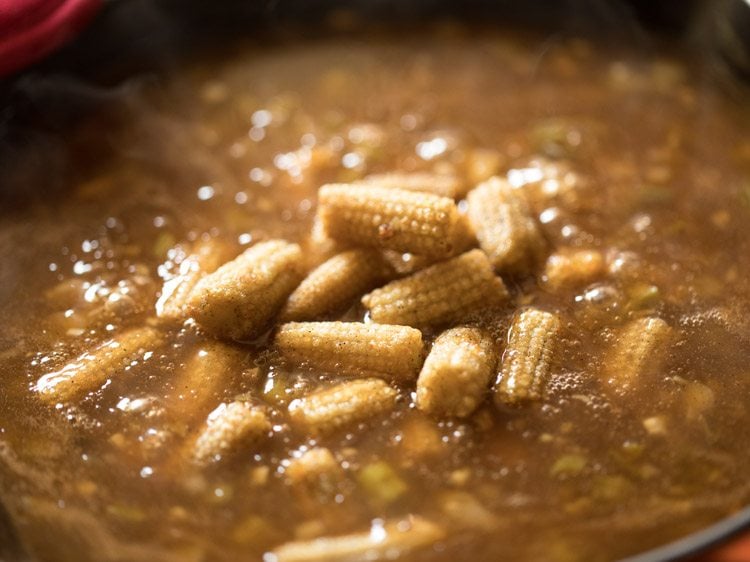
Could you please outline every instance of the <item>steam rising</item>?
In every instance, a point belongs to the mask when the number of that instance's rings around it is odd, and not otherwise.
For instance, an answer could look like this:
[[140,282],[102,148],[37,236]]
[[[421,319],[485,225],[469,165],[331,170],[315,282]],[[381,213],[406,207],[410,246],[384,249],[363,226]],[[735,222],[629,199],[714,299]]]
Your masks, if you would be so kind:
[[[352,3],[333,0],[284,0],[257,2],[226,0],[221,4],[182,0],[135,0],[111,4],[78,41],[39,67],[0,87],[0,163],[0,203],[16,202],[61,192],[76,172],[69,146],[72,131],[86,123],[89,115],[106,113],[110,116],[125,107],[126,113],[142,110],[133,104],[133,90],[176,67],[181,59],[219,39],[226,42],[227,36],[259,35],[272,24],[287,23],[300,35],[356,31],[356,21],[386,20],[392,25],[456,15],[486,22],[489,15],[506,24],[548,28],[551,42],[540,49],[540,61],[558,38],[572,34],[593,32],[609,40],[648,48],[649,39],[640,22],[644,21],[681,30],[692,12],[690,2],[605,2],[597,0],[572,0],[520,4],[510,1],[471,0],[460,4],[441,0],[402,3],[394,0],[375,0]],[[700,18],[711,23],[711,29],[693,33],[705,45],[713,43],[724,11],[736,8],[731,0],[727,0],[714,7],[710,18]],[[107,126],[118,126],[116,122],[102,124],[98,132],[106,148]],[[322,19],[329,27],[308,25]],[[161,123],[169,134],[176,125]],[[105,150],[89,157],[94,159],[106,156]],[[204,161],[199,167],[212,169],[213,165]],[[350,11],[342,18],[343,8]]]

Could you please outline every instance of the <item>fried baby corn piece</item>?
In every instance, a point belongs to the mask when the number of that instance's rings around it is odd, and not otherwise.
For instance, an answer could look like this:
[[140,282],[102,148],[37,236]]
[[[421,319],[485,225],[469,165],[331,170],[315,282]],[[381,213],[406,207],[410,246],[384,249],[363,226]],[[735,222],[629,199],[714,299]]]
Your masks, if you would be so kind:
[[428,547],[444,538],[446,534],[443,528],[432,522],[418,516],[410,516],[401,520],[379,525],[365,532],[333,537],[323,537],[308,541],[288,542],[264,555],[263,562],[350,562],[358,560],[385,560],[400,559],[402,555],[414,550]]
[[85,353],[58,371],[44,375],[36,382],[35,389],[44,400],[51,403],[64,402],[80,397],[99,388],[112,377],[127,369],[136,361],[148,359],[152,352],[164,343],[164,335],[150,326],[127,331],[100,345],[92,351]]
[[494,387],[494,398],[497,406],[518,406],[541,399],[552,369],[554,355],[562,329],[562,323],[556,315],[536,309],[527,309],[516,316],[509,330],[507,346],[502,358],[500,371]]
[[552,290],[590,283],[603,274],[605,267],[604,259],[600,251],[594,250],[573,250],[570,249],[556,252],[547,258],[543,279],[546,286]]
[[156,315],[160,318],[164,318],[168,320],[183,320],[188,316],[185,307],[190,293],[201,278],[209,273],[213,273],[220,265],[230,258],[229,249],[214,238],[197,244],[192,253],[181,261],[176,276],[164,282],[159,298],[156,302]]
[[235,346],[216,340],[208,340],[201,343],[200,347],[187,362],[183,369],[177,371],[173,380],[173,389],[168,398],[169,410],[175,413],[175,417],[184,422],[189,423],[199,417],[203,417],[219,402],[221,393],[241,371],[246,352]]
[[200,326],[213,335],[238,340],[248,339],[258,336],[265,330],[286,299],[303,278],[302,253],[298,245],[281,240],[272,240],[255,245],[233,260],[223,265],[213,273],[200,280],[192,292],[187,304],[189,312]]
[[341,383],[292,401],[289,406],[289,414],[293,423],[316,435],[330,434],[338,430],[351,427],[370,418],[387,413],[395,407],[397,392],[381,379],[359,379]]
[[370,185],[384,188],[431,193],[443,197],[456,199],[464,194],[464,186],[458,177],[451,175],[418,172],[414,173],[395,173],[375,174],[366,176],[358,185]]
[[316,213],[310,232],[302,246],[305,259],[306,269],[313,269],[334,256],[351,248],[346,244],[329,236],[325,229],[319,213]]
[[275,346],[288,361],[297,364],[303,364],[332,374],[360,376],[374,376],[392,380],[412,380],[416,378],[423,361],[423,343],[420,331],[409,327],[347,322],[321,322],[293,323],[283,324],[277,331],[274,341]]
[[672,329],[663,319],[656,317],[644,317],[632,321],[623,328],[606,361],[605,368],[608,383],[620,391],[625,392],[632,390],[639,378],[651,372],[657,371],[661,365],[666,354],[665,349],[668,345],[672,336]]
[[389,267],[380,254],[374,250],[359,249],[346,251],[334,256],[312,271],[292,293],[280,313],[280,320],[287,321],[313,320],[332,313],[338,312],[358,296],[371,289],[387,278]]
[[467,197],[468,205],[468,219],[479,242],[480,248],[486,252],[495,270],[522,273],[528,271],[533,264],[539,260],[544,249],[544,240],[525,198],[514,192],[507,182],[497,177],[493,177],[470,191]]
[[187,316],[185,306],[191,291],[202,277],[214,271],[230,257],[227,247],[212,239],[198,245],[193,252],[180,263],[177,275],[164,283],[160,296],[156,304],[156,313],[158,317],[171,320],[184,320]]
[[341,241],[358,245],[445,258],[466,243],[466,228],[453,200],[428,193],[363,185],[341,184],[329,184],[319,188],[319,213],[325,229],[330,236]]
[[443,325],[463,320],[471,313],[498,305],[508,299],[508,292],[501,279],[495,275],[486,255],[480,250],[472,250],[452,259],[435,264],[408,277],[394,281],[364,296],[361,301],[369,311],[370,317],[375,323],[398,324],[419,327]]
[[223,403],[209,414],[204,427],[196,439],[192,448],[191,457],[196,464],[204,466],[236,453],[242,449],[256,445],[268,437],[271,427],[271,423],[263,410],[248,403],[239,401],[228,403]]
[[479,328],[467,327],[460,327],[445,331],[436,339],[420,373],[416,388],[416,405],[419,410],[438,417],[466,417],[473,413],[485,396],[493,376],[497,358],[494,343],[490,337]]

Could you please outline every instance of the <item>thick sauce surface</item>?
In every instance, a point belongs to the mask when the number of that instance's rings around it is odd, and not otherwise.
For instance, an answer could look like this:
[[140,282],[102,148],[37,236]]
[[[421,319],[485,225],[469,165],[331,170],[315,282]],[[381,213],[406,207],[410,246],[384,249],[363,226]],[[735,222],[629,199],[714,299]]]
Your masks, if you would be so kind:
[[[366,40],[337,39],[262,48],[245,46],[184,68],[161,83],[130,92],[121,125],[112,130],[79,133],[77,159],[82,162],[65,198],[16,213],[4,209],[0,226],[0,491],[31,551],[44,560],[258,560],[284,542],[373,530],[412,513],[444,527],[444,539],[401,556],[409,560],[605,560],[626,556],[689,533],[738,509],[750,501],[750,435],[747,402],[750,391],[750,121],[746,112],[720,97],[697,71],[665,55],[631,55],[578,40],[551,41],[455,30]],[[515,411],[499,411],[489,398],[466,420],[435,420],[414,409],[414,383],[395,384],[400,398],[393,414],[314,440],[288,422],[288,404],[338,377],[286,365],[262,340],[240,346],[241,364],[200,408],[191,403],[190,361],[212,341],[191,322],[164,330],[166,343],[109,372],[105,384],[82,399],[50,406],[37,396],[36,381],[125,330],[152,322],[163,280],[173,277],[190,246],[213,238],[226,245],[230,258],[262,239],[281,238],[301,244],[313,262],[317,248],[310,235],[320,185],[393,171],[451,173],[470,186],[498,174],[520,190],[534,191],[533,208],[551,253],[582,249],[600,252],[605,266],[584,283],[556,286],[545,281],[544,261],[528,276],[501,275],[513,296],[506,308],[481,319],[501,342],[517,307],[532,305],[557,312],[565,327],[561,353],[544,400]],[[196,470],[179,453],[215,406],[239,396],[267,407],[273,424],[271,439],[207,470]],[[616,391],[606,380],[609,351],[626,323],[646,316],[663,318],[676,333],[656,372],[645,373],[628,393]],[[328,447],[345,474],[334,490],[305,496],[288,483],[289,461],[314,445]],[[343,318],[360,321],[365,311],[355,304]]]

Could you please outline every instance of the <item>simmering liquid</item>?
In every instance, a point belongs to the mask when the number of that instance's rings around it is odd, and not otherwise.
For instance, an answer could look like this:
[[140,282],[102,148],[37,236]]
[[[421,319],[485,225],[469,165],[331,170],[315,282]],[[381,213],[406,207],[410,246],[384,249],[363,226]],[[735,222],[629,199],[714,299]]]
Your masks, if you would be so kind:
[[[750,434],[747,405],[750,394],[750,121],[746,110],[723,98],[689,62],[665,53],[635,55],[574,38],[544,43],[538,38],[460,29],[266,46],[242,45],[185,65],[159,82],[130,90],[116,119],[93,118],[70,136],[78,167],[61,197],[20,209],[3,209],[0,227],[0,492],[28,549],[41,560],[328,560],[310,548],[302,558],[282,557],[284,543],[363,533],[374,537],[391,523],[414,515],[440,528],[439,539],[387,552],[356,550],[346,559],[461,560],[607,560],[630,555],[690,533],[737,510],[750,500]],[[470,318],[491,332],[501,355],[512,319],[527,306],[553,311],[562,322],[557,354],[543,398],[519,408],[496,408],[489,388],[480,406],[466,418],[436,418],[415,408],[415,381],[389,382],[398,393],[395,410],[320,437],[290,422],[291,402],[349,376],[289,364],[270,344],[272,335],[230,345],[237,358],[229,372],[203,374],[222,378],[199,404],[190,398],[209,382],[195,375],[195,359],[214,342],[192,319],[170,325],[156,317],[157,300],[187,254],[202,243],[219,243],[230,259],[261,241],[281,238],[301,245],[311,268],[317,264],[322,242],[311,235],[320,185],[394,172],[451,175],[469,189],[495,175],[527,195],[546,248],[529,272],[499,272],[511,296],[505,305]],[[207,467],[194,467],[183,454],[216,406],[238,399],[263,407],[270,421],[269,437]],[[130,330],[150,325],[162,338],[107,371],[95,388],[74,399],[43,401],[37,382]],[[650,349],[626,391],[614,384],[614,351],[631,321],[656,317],[670,326],[671,341]],[[314,446],[330,450],[341,477],[302,491],[290,481],[289,463]],[[560,281],[554,258],[580,250],[594,256],[592,269]],[[326,319],[371,320],[357,299],[347,311]],[[418,268],[418,256],[404,255],[402,266]],[[441,330],[422,329],[428,346]]]

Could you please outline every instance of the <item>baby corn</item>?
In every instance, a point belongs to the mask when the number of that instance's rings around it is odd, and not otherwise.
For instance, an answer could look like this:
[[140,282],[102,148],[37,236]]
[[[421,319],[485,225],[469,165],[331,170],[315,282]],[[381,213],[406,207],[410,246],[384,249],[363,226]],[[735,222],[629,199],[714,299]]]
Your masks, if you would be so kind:
[[416,549],[429,547],[446,536],[444,529],[436,524],[417,516],[411,516],[402,520],[378,525],[377,530],[372,529],[365,532],[340,536],[318,538],[313,540],[286,543],[264,555],[264,562],[349,562],[357,560],[382,560],[399,559],[405,554]]
[[390,283],[364,296],[361,301],[369,311],[372,320],[379,323],[407,325],[417,327],[443,325],[466,320],[467,316],[480,310],[490,308],[507,300],[508,293],[501,279],[494,274],[486,255],[480,250],[472,250],[455,258],[433,265],[410,276]]
[[553,360],[562,328],[561,322],[556,315],[535,309],[528,309],[516,316],[510,328],[507,346],[502,357],[501,368],[494,389],[495,403],[499,406],[519,406],[527,402],[541,399],[552,369]]
[[200,345],[200,347],[187,363],[183,369],[177,371],[173,380],[173,390],[168,399],[171,409],[181,421],[190,423],[199,416],[204,416],[217,404],[221,401],[221,394],[235,376],[239,374],[246,352],[234,346],[215,340],[208,340]]
[[325,229],[330,236],[346,243],[438,257],[445,257],[458,250],[465,242],[466,234],[462,219],[453,200],[428,193],[416,192],[365,185],[339,184],[328,184],[319,189],[319,213]]
[[280,314],[281,321],[313,320],[339,311],[357,297],[376,286],[386,278],[389,267],[379,253],[373,250],[358,249],[343,252],[331,258],[310,273],[290,296]]
[[192,452],[192,460],[199,465],[206,465],[212,462],[217,462],[230,455],[238,452],[245,447],[250,447],[258,443],[267,437],[271,428],[271,424],[266,415],[261,409],[244,402],[235,401],[227,404],[222,404],[209,414],[205,426],[195,441]]
[[468,218],[482,249],[487,253],[493,266],[497,270],[517,272],[526,272],[540,257],[544,248],[544,240],[525,199],[514,192],[506,182],[497,177],[493,177],[468,193],[467,200],[469,205]]
[[279,240],[272,240],[255,245],[233,260],[223,265],[213,273],[200,280],[192,292],[188,302],[188,309],[200,326],[213,335],[237,340],[250,339],[259,335],[265,330],[286,299],[303,278],[302,253],[298,245]]
[[495,367],[496,359],[495,345],[491,338],[480,329],[476,328],[463,327],[446,330],[436,339],[420,373],[417,383],[416,406],[422,411],[438,417],[466,417],[473,413],[483,399],[489,387]]
[[359,376],[372,376],[398,380],[412,380],[416,378],[423,361],[423,343],[420,331],[409,327],[345,322],[322,322],[296,323],[283,324],[277,331],[274,341],[276,347],[287,360],[296,364],[303,364],[329,373]]
[[164,337],[158,330],[148,327],[128,331],[100,345],[92,351],[83,354],[77,359],[60,370],[42,376],[35,385],[36,390],[44,400],[52,403],[68,401],[100,388],[111,377],[128,369],[131,365],[140,360],[147,360],[154,351],[164,343]]
[[334,256],[350,249],[349,245],[345,244],[338,240],[331,238],[326,231],[319,214],[320,213],[316,213],[310,232],[306,239],[302,245],[306,268],[309,270],[313,269]]
[[553,290],[591,283],[604,273],[604,259],[600,251],[592,250],[569,250],[557,252],[549,256],[546,262],[543,280],[547,287]]
[[431,193],[443,197],[454,199],[464,195],[464,186],[457,176],[421,172],[415,173],[397,173],[375,174],[367,176],[356,185],[370,185],[384,188]]
[[640,377],[650,372],[657,371],[661,365],[666,354],[665,350],[672,336],[672,329],[663,319],[656,317],[646,317],[634,320],[627,324],[619,335],[615,344],[605,363],[605,371],[608,378],[608,383],[621,391],[627,391],[631,389]]
[[188,255],[179,265],[178,274],[164,283],[161,294],[156,304],[156,312],[158,317],[173,320],[183,320],[188,315],[185,306],[192,290],[202,277],[214,271],[229,258],[227,247],[213,239],[208,242],[201,243],[192,254]]
[[345,382],[313,393],[302,398],[294,400],[289,406],[289,414],[293,423],[316,435],[332,433],[340,429],[351,428],[357,424],[373,417],[387,413],[395,407],[397,392],[381,379],[360,379]]

